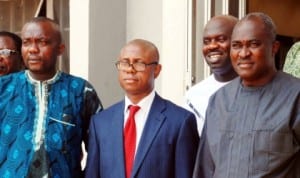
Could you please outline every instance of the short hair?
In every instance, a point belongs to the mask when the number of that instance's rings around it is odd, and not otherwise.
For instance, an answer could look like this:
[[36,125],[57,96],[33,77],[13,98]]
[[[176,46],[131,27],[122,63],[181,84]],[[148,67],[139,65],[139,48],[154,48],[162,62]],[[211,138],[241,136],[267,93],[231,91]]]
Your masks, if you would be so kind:
[[265,30],[269,34],[272,41],[275,41],[276,39],[277,32],[276,31],[276,26],[271,17],[264,13],[260,12],[252,12],[243,17],[238,23],[239,24],[245,21],[256,18],[260,19],[263,22]]
[[15,45],[16,49],[16,51],[20,53],[21,54],[22,39],[17,34],[7,31],[0,31],[0,37],[8,37],[12,39]]
[[160,54],[159,56],[159,51],[155,44],[147,40],[141,39],[134,39],[130,41],[124,46],[127,46],[132,44],[136,45],[137,44],[141,46],[146,47],[147,49],[151,51],[152,56],[153,60],[157,60],[155,61],[159,62]]
[[35,17],[30,20],[27,22],[26,22],[24,26],[27,24],[32,23],[38,23],[49,22],[52,26],[54,30],[55,31],[58,38],[58,43],[61,43],[62,41],[62,34],[58,23],[54,20],[47,17],[41,16],[37,16],[39,17]]
[[215,20],[222,19],[226,21],[226,23],[228,23],[233,26],[238,22],[238,18],[234,16],[230,15],[217,15],[215,16],[214,16],[208,21],[206,25],[210,22]]

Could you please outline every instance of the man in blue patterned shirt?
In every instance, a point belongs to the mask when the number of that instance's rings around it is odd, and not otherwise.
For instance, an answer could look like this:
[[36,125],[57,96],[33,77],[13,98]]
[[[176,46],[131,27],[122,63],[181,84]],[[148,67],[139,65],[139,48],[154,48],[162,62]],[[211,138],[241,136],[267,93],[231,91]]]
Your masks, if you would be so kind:
[[72,178],[83,177],[81,165],[82,151],[81,145],[84,140],[87,146],[88,130],[91,115],[102,110],[102,104],[92,86],[85,80],[65,73],[60,71],[56,68],[57,57],[63,53],[64,47],[59,27],[53,20],[43,17],[37,17],[25,24],[21,32],[22,42],[22,54],[24,63],[28,70],[20,72],[7,76],[1,77],[0,84],[0,177],[9,178],[21,178],[25,177],[36,178],[52,177],[55,178]]

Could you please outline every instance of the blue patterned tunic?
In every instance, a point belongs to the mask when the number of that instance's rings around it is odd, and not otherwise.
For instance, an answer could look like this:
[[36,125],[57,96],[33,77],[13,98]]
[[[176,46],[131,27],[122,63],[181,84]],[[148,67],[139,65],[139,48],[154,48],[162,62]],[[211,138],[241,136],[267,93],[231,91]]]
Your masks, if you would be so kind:
[[[0,82],[0,178],[44,177],[63,178],[72,178],[81,177],[82,173],[81,166],[82,151],[81,144],[83,139],[87,145],[88,134],[88,128],[90,116],[103,109],[101,103],[95,91],[89,83],[82,79],[59,71],[52,79],[45,81],[36,81],[30,77],[27,70],[17,73],[1,77]],[[45,171],[42,176],[36,173],[42,170]]]

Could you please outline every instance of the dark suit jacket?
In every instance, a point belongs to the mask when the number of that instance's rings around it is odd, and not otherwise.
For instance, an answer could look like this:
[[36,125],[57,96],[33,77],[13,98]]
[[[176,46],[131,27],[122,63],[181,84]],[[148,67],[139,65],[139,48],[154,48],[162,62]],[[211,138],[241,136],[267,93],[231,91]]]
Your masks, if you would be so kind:
[[[131,177],[140,178],[191,178],[192,176],[195,160],[199,139],[196,122],[194,115],[188,111],[162,98],[156,94],[147,119],[136,154]],[[93,117],[90,127],[90,134],[87,165],[86,168],[86,178],[125,178],[123,142],[124,102],[124,100],[99,113]]]

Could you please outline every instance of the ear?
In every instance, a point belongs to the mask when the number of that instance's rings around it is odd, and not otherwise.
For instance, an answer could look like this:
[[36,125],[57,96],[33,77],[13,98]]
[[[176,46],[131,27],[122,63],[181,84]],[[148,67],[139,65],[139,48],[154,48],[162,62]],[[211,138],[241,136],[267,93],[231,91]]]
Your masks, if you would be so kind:
[[154,76],[156,79],[159,75],[162,67],[161,64],[157,64],[155,67]]
[[64,53],[65,49],[65,45],[64,44],[60,44],[58,47],[58,55],[62,55]]
[[274,41],[272,45],[272,55],[275,56],[275,55],[278,51],[280,47],[280,42],[278,41]]

